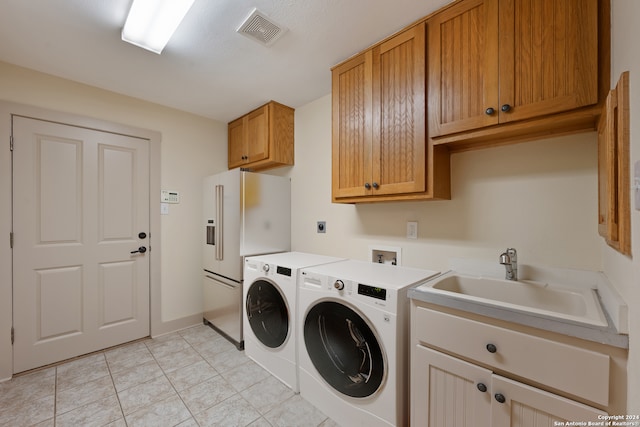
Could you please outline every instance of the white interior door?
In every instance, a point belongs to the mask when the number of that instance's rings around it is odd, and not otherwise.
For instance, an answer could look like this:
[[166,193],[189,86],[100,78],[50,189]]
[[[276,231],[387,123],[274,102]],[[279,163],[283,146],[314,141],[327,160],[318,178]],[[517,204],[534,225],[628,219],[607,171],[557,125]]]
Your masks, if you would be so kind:
[[68,125],[14,116],[13,121],[13,251],[14,373],[20,372],[136,339],[149,335],[149,255],[143,252],[131,253],[142,247],[149,248],[149,140]]

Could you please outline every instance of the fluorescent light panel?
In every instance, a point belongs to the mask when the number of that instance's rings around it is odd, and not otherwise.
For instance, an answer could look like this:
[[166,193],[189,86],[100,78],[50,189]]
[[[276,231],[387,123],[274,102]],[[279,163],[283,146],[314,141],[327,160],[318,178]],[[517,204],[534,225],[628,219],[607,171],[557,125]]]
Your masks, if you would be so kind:
[[121,35],[122,40],[153,52],[160,54],[177,28],[180,23],[193,4],[194,0],[134,0],[130,10]]

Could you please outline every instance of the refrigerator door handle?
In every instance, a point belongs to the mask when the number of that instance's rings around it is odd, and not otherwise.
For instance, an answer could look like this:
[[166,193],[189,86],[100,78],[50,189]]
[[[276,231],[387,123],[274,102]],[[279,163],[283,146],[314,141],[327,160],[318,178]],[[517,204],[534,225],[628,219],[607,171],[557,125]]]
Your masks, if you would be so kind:
[[224,286],[230,289],[235,289],[239,286],[237,285],[233,285],[222,281],[218,278],[214,277],[210,275],[205,275],[206,278],[216,281],[216,283]]
[[223,232],[224,229],[223,224],[223,211],[224,189],[224,185],[215,185],[216,203],[216,223],[217,229],[215,247],[215,256],[216,260],[223,260],[223,239],[224,241]]

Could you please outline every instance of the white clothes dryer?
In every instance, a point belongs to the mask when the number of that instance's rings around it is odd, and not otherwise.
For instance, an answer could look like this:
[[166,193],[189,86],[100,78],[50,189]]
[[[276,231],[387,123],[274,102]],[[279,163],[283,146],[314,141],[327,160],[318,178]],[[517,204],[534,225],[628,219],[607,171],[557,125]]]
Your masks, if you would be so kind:
[[301,268],[344,260],[340,258],[298,252],[288,252],[245,258],[244,271],[243,304],[243,325],[245,354],[272,374],[294,391],[299,392],[297,369],[297,339],[296,320],[298,273]]
[[343,426],[406,426],[408,421],[409,313],[408,287],[422,283],[439,273],[433,271],[352,260],[302,269],[298,292],[299,374],[301,396]]

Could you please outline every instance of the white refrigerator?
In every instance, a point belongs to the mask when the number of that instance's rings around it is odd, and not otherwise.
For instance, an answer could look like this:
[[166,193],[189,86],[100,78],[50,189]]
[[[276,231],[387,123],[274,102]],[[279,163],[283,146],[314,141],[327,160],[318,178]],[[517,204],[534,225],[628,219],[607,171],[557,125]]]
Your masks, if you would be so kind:
[[290,251],[291,232],[290,179],[282,177],[233,169],[204,179],[203,192],[204,221],[203,260],[204,277],[203,282],[204,321],[223,335],[239,349],[243,349],[242,312],[242,289],[244,256]]

